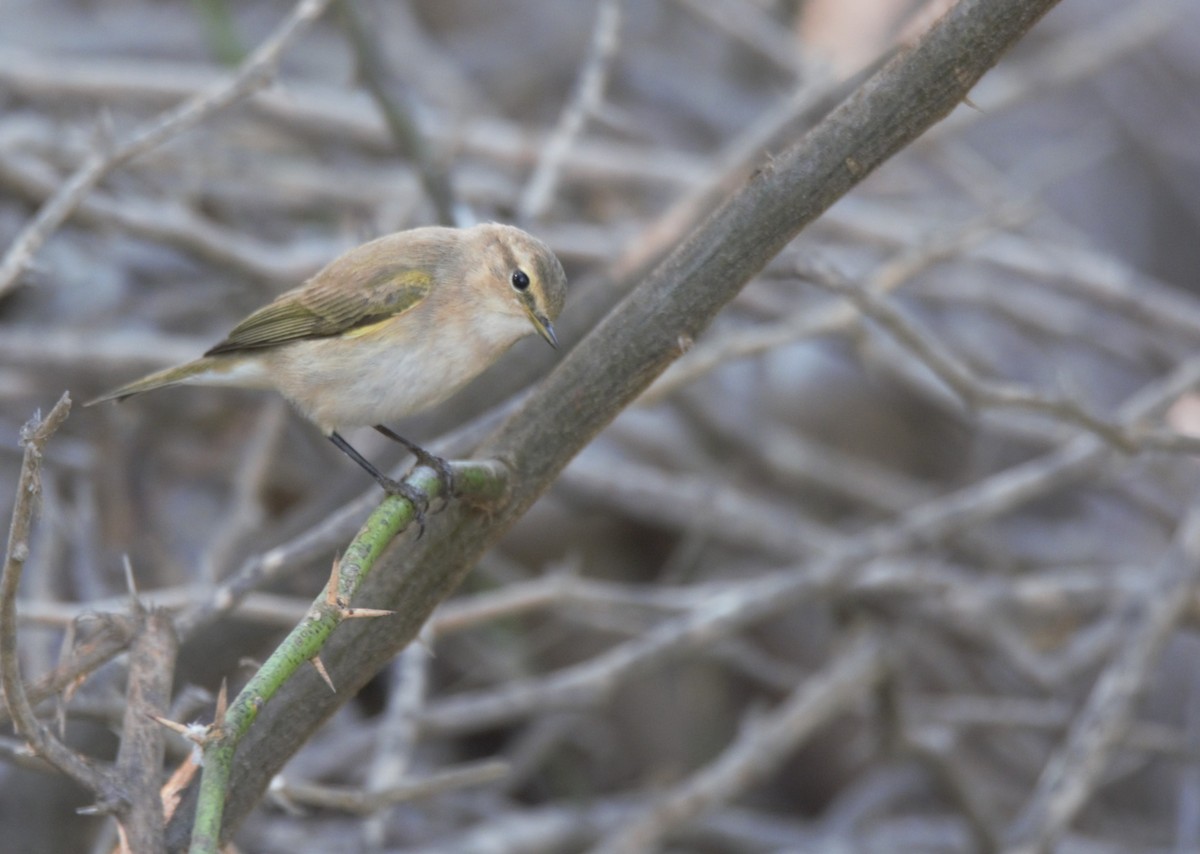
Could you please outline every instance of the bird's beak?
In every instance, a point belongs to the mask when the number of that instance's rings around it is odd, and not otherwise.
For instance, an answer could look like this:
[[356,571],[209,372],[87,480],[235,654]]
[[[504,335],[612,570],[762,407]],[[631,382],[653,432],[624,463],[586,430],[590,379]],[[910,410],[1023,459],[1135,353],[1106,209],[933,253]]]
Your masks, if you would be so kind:
[[553,348],[558,349],[558,343],[556,335],[550,320],[544,316],[531,311],[530,318],[539,335],[550,344]]

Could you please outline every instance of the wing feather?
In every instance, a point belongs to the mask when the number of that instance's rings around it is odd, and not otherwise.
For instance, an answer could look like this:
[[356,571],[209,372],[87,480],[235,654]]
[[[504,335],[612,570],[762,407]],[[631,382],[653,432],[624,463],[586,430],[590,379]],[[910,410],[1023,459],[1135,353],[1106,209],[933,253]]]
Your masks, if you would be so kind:
[[303,286],[280,295],[276,300],[251,314],[230,332],[226,339],[207,351],[207,355],[270,347],[295,340],[336,336],[363,326],[375,324],[411,310],[428,295],[433,285],[432,274],[410,262],[375,269],[361,278],[365,279],[361,284],[353,285],[356,269],[340,269],[336,263]]

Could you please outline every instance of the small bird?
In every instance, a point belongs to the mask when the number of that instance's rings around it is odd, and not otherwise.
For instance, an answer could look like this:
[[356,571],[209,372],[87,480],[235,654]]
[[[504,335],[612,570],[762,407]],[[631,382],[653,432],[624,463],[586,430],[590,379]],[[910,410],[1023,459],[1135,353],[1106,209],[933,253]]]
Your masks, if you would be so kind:
[[406,496],[419,508],[424,496],[384,474],[342,438],[339,431],[368,425],[401,444],[440,474],[447,496],[453,490],[447,464],[384,425],[442,402],[489,366],[516,341],[535,332],[557,349],[554,325],[566,298],[566,277],[560,262],[547,245],[516,227],[492,223],[467,228],[423,227],[383,236],[344,253],[304,283],[251,314],[198,360],[150,374],[85,404],[117,400],[167,386],[186,384],[276,389],[389,493]]

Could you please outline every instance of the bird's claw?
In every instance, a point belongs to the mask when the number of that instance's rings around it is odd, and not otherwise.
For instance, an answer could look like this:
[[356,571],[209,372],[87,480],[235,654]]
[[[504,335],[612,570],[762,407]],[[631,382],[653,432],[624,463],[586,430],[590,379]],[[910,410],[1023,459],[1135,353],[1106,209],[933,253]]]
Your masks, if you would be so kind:
[[387,494],[404,498],[410,503],[413,509],[413,521],[418,527],[418,540],[422,537],[425,531],[426,523],[426,512],[430,504],[429,496],[423,491],[403,481],[387,478],[379,482]]
[[435,512],[440,512],[449,504],[455,490],[455,481],[453,469],[445,459],[423,450],[416,455],[418,465],[424,465],[434,470],[437,475],[440,486],[440,494],[441,502]]
[[414,455],[417,465],[424,465],[434,470],[437,475],[441,489],[442,505],[438,508],[439,512],[448,505],[450,498],[454,495],[455,481],[452,469],[446,460],[429,452],[419,445],[405,438],[386,426],[380,424],[375,426],[375,430],[385,436],[401,444]]

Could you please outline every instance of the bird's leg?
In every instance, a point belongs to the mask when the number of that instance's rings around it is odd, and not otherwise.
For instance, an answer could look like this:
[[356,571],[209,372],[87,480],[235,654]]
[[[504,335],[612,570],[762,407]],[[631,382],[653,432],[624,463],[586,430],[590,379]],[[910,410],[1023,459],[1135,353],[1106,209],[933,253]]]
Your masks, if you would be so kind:
[[420,535],[424,533],[425,523],[425,511],[429,503],[428,496],[422,491],[404,482],[393,479],[384,474],[352,446],[338,432],[332,431],[328,437],[332,443],[370,474],[389,495],[398,495],[410,501],[414,509],[414,519],[417,523]]
[[454,480],[453,471],[446,460],[429,452],[420,446],[403,437],[384,425],[375,425],[374,429],[383,435],[401,444],[415,456],[419,464],[427,465],[437,473],[442,488],[443,508],[454,492]]

